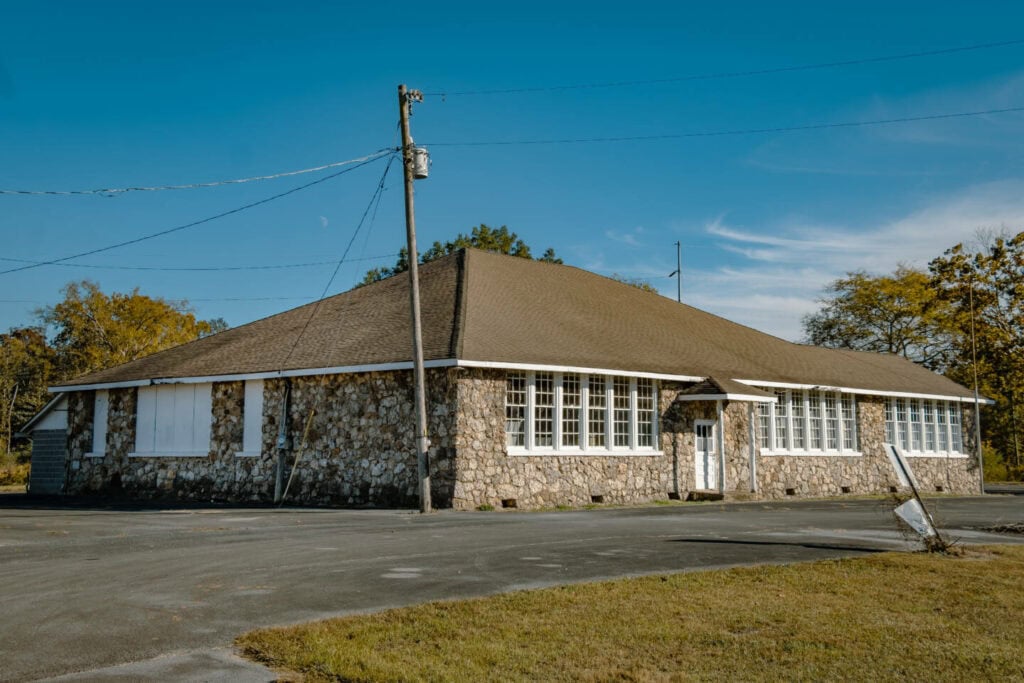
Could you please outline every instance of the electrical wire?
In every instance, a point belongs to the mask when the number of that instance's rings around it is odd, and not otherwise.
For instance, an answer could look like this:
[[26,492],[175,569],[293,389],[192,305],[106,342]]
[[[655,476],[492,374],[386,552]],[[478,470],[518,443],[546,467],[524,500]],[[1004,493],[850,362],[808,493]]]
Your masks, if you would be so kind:
[[[286,264],[251,265],[241,266],[188,267],[136,266],[132,266],[101,264],[53,263],[8,257],[0,257],[0,261],[4,261],[40,265],[52,265],[71,268],[83,268],[113,270],[138,271],[189,272],[207,272],[294,269],[334,265],[336,260]],[[372,261],[398,257],[398,253],[348,259],[349,262],[364,261]]]
[[748,135],[842,128],[850,128],[913,122],[959,118],[1024,111],[1023,106],[1005,108],[953,113],[846,122],[839,122],[790,126],[742,129],[634,136],[549,139],[491,141],[447,142],[429,142],[424,144],[428,146],[487,146],[572,144],[585,143],[608,142],[646,141],[676,139]]
[[321,304],[326,297],[343,264],[365,222],[368,215],[380,196],[383,192],[387,176],[396,155],[392,154],[389,159],[375,190],[341,256],[336,263],[334,271],[313,306],[309,315],[283,360],[280,369],[284,370],[298,345],[318,311]]
[[665,84],[704,80],[725,79],[815,70],[858,65],[881,63],[1012,46],[1024,44],[1024,39],[984,43],[926,51],[825,62],[820,63],[763,69],[710,73],[659,79],[654,79],[545,86],[498,89],[482,89],[478,90],[426,92],[425,95],[446,97],[453,96],[469,96],[503,94],[513,94],[636,86]]
[[[381,158],[377,156],[323,177],[316,180],[266,198],[209,217],[126,241],[59,258],[37,262],[32,264],[6,270],[0,271],[0,275],[8,274],[36,268],[46,265],[52,265],[78,258],[103,252],[138,243],[194,227],[265,204],[327,181],[358,169]],[[393,161],[395,152],[389,153]]]
[[359,158],[331,163],[315,167],[267,175],[227,180],[176,185],[154,186],[137,186],[121,188],[108,188],[88,190],[69,190],[65,191],[51,190],[24,190],[0,189],[0,195],[102,195],[111,196],[131,192],[146,192],[170,190],[195,189],[276,179],[311,173],[372,160],[393,152],[395,148],[384,148],[373,153]]

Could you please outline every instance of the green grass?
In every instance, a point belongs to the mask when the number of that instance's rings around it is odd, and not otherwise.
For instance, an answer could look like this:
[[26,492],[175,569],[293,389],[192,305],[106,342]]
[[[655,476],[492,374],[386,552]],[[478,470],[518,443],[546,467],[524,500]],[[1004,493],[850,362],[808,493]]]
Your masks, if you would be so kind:
[[640,578],[512,593],[482,599],[434,603],[286,628],[257,630],[237,640],[246,656],[315,681],[517,681],[826,680],[903,681],[1021,680],[1024,676],[1021,643],[1024,639],[1024,545],[969,550],[958,556],[895,553],[787,566],[768,566]]

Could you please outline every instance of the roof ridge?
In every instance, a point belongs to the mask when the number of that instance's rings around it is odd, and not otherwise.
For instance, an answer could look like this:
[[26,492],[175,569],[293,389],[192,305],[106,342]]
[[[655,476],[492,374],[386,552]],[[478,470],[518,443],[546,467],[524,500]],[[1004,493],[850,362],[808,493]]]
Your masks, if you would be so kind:
[[466,294],[469,269],[468,265],[470,249],[463,248],[458,251],[458,271],[455,295],[454,314],[449,352],[451,357],[457,359],[462,355],[464,337],[466,312],[465,298]]

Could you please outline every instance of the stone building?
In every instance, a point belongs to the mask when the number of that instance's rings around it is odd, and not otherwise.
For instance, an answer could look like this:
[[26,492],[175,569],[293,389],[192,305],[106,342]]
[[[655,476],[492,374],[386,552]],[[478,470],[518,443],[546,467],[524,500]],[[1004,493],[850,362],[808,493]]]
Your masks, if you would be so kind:
[[[898,482],[883,452],[883,442],[898,443],[911,458],[923,489],[975,493],[979,476],[973,457],[971,391],[900,357],[812,347],[790,343],[691,307],[577,268],[465,249],[420,268],[427,381],[432,496],[436,506],[470,509],[483,505],[527,507],[638,502],[715,492],[744,497],[824,496],[887,491]],[[280,436],[284,435],[283,475],[292,480],[288,501],[307,504],[413,506],[417,504],[408,278],[403,274],[51,388],[59,397],[34,421],[48,445],[39,455],[64,474],[57,487],[64,494],[104,493],[199,500],[268,501],[274,496]]]

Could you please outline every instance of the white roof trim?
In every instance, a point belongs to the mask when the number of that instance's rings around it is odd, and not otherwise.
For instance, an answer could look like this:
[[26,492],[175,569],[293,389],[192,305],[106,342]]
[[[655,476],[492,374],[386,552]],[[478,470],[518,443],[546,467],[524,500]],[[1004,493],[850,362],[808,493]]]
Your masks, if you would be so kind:
[[63,396],[55,396],[34,416],[14,435],[27,435],[31,432],[33,427],[58,405],[64,398]]
[[[54,387],[49,388],[50,393],[61,393],[75,391],[146,386],[164,384],[189,384],[307,376],[312,376],[412,369],[413,365],[411,361],[402,362],[303,369],[222,375],[172,378],[158,378],[139,380]],[[454,359],[425,361],[424,368],[451,367],[457,365]]]
[[[158,384],[189,384],[322,375],[403,370],[413,369],[412,361],[400,362],[248,373],[172,378],[161,378],[52,387],[47,391],[57,394],[76,391],[146,386]],[[458,359],[425,360],[424,368],[460,367],[473,368],[483,368],[607,375],[618,375],[687,382],[698,382],[706,380],[705,376],[680,375],[663,373],[635,372],[613,369],[522,363],[482,361]],[[843,393],[912,398],[926,398],[973,404],[974,398],[907,392],[899,392],[819,385],[734,378],[734,381],[753,386],[802,389],[818,389]],[[692,398],[688,400],[733,400],[769,402],[761,397],[736,393],[726,393],[718,395],[708,395],[704,398]],[[980,402],[988,405],[995,404],[992,400],[982,398]]]
[[[904,392],[857,388],[783,382],[742,379],[733,379],[735,381],[754,386],[760,386],[777,388],[808,389],[828,391],[851,394],[906,398],[915,398],[941,400],[963,403],[974,403],[975,398],[958,396],[912,392]],[[993,405],[995,401],[985,398],[979,398],[980,404]]]
[[661,373],[639,372],[613,369],[522,363],[458,360],[454,363],[458,367],[504,369],[551,372],[563,372],[583,374],[616,375],[645,378],[692,382],[702,381],[707,378],[703,376],[680,375]]
[[676,400],[683,401],[702,401],[719,400],[742,401],[768,403],[777,403],[777,398],[773,396],[771,397],[733,393],[722,393],[718,394],[705,394],[679,395]]

